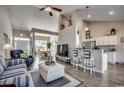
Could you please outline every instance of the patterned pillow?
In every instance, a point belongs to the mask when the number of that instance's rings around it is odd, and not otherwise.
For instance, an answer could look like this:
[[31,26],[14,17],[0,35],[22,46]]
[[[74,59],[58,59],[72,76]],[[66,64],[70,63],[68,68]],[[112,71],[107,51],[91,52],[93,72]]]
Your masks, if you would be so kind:
[[7,69],[7,63],[5,59],[1,56],[0,57],[0,62],[1,64],[2,62],[4,69]]
[[1,62],[0,65],[0,75],[3,73],[4,69],[3,65],[2,64]]

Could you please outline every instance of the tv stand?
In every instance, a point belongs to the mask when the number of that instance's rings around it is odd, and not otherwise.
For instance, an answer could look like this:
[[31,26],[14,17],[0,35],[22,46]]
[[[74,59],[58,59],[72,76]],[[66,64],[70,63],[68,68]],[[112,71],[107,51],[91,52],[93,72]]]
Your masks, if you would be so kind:
[[57,55],[56,56],[56,60],[58,61],[62,61],[68,63],[66,64],[70,64],[70,58],[69,57],[65,57]]

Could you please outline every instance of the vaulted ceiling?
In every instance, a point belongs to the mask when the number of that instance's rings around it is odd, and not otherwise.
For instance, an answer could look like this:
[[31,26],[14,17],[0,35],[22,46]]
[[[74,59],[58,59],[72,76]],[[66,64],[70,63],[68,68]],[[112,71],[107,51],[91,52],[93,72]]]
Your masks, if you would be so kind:
[[[17,6],[18,5],[15,5],[11,6],[7,6],[8,8],[9,13],[13,28],[16,29],[21,29],[30,31],[32,27],[33,28],[42,29],[57,32],[58,26],[58,15],[54,14],[54,16],[50,17],[47,12],[43,11],[41,12],[37,9],[44,7],[44,5],[34,6],[27,5],[23,5]],[[74,12],[72,11],[78,10],[79,12],[79,17],[82,17],[80,18],[85,19],[91,21],[124,21],[124,6],[115,6],[108,5],[110,6],[104,5],[93,5],[89,6],[88,12],[91,16],[90,18],[86,19],[85,15],[86,10],[84,5],[56,5],[54,6],[63,10],[62,14],[71,14]],[[109,15],[109,13],[110,11],[114,11],[114,15]],[[22,26],[20,25],[22,22]]]
[[58,18],[55,14],[53,17],[51,17],[46,13],[48,12],[42,12],[42,13],[38,10],[39,9],[33,6],[8,6],[10,17],[12,24],[13,28],[15,29],[30,30],[32,29],[30,28],[35,28],[48,30],[51,31],[55,31],[57,30],[58,22]]

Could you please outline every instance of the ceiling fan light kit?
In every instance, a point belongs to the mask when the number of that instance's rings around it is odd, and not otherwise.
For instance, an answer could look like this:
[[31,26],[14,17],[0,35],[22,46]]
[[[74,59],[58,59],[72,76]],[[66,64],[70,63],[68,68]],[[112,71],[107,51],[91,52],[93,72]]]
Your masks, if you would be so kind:
[[53,16],[53,11],[62,12],[62,9],[57,8],[50,5],[48,5],[43,8],[39,9],[39,11],[43,11],[44,10],[48,12],[50,16]]
[[45,8],[45,11],[51,12],[52,11],[51,6],[50,8],[49,6]]

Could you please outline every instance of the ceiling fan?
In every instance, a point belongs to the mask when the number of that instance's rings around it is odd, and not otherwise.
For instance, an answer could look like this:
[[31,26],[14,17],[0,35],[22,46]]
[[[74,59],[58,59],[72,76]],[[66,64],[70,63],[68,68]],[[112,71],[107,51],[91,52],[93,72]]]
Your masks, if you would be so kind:
[[53,5],[48,5],[43,8],[39,9],[39,11],[43,11],[44,10],[50,13],[48,14],[51,16],[53,16],[53,11],[62,12],[62,9],[57,8],[52,6]]

